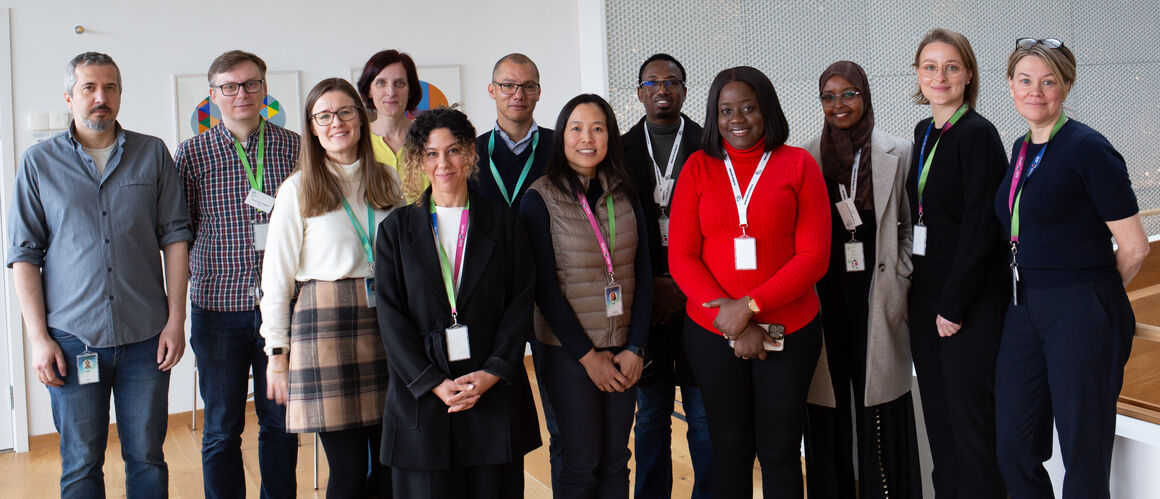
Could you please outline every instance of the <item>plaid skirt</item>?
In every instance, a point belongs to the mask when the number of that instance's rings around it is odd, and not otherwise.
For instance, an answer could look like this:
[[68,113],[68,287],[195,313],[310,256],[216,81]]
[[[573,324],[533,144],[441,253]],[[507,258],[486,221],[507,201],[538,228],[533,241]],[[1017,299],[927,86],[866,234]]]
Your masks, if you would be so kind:
[[326,432],[381,424],[388,381],[387,363],[375,310],[367,307],[363,278],[354,278],[337,281],[309,281],[302,284],[291,318],[289,372],[289,398],[286,410],[286,431],[294,433]]

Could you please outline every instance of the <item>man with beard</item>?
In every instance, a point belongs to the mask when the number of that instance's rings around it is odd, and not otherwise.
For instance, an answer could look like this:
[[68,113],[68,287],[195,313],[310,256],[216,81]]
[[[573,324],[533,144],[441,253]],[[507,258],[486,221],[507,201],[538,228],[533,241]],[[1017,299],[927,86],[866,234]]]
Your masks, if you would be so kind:
[[168,471],[162,448],[166,436],[170,370],[183,356],[190,228],[180,182],[167,148],[160,139],[125,130],[116,122],[122,90],[120,70],[108,55],[88,51],[73,58],[66,68],[65,100],[75,116],[68,132],[27,149],[14,191],[10,222],[11,247],[6,264],[14,270],[17,295],[31,346],[31,361],[39,381],[49,387],[55,427],[60,434],[61,474],[60,495],[65,498],[104,497],[103,465],[108,434],[110,395],[114,395],[118,431],[126,476],[125,489],[130,497],[167,497]]
[[637,95],[647,114],[623,136],[626,157],[636,190],[641,199],[648,236],[654,277],[652,319],[648,348],[652,365],[644,373],[637,392],[638,406],[634,433],[636,469],[635,499],[667,498],[671,496],[672,480],[671,445],[671,422],[675,398],[675,387],[680,385],[683,410],[688,427],[687,437],[695,476],[692,498],[708,498],[711,490],[709,476],[712,454],[705,411],[683,349],[682,334],[686,299],[671,277],[668,266],[668,210],[677,178],[686,159],[701,147],[702,127],[681,113],[686,94],[684,67],[671,55],[660,53],[646,59],[638,72]]

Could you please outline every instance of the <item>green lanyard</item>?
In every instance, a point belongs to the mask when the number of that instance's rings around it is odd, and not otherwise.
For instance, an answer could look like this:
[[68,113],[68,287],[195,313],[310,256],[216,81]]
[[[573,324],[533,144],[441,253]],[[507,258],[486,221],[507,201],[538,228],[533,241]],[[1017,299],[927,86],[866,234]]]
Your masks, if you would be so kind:
[[926,132],[920,152],[919,160],[920,168],[918,184],[918,203],[919,225],[922,225],[923,207],[922,203],[925,186],[936,150],[942,135],[946,133],[969,109],[968,105],[964,102],[944,125],[941,130],[938,138],[932,147],[930,153],[926,158],[924,165],[922,161],[922,155],[924,151],[927,140],[934,123],[933,118]]
[[263,188],[264,160],[264,136],[265,120],[259,118],[260,122],[258,130],[258,141],[256,157],[257,168],[255,173],[252,169],[247,157],[239,141],[235,137],[234,142],[234,146],[239,158],[242,163],[250,185],[252,189],[262,192]]
[[488,155],[491,172],[501,194],[509,206],[512,206],[515,195],[517,195],[531,169],[535,156],[535,151],[537,147],[539,134],[537,129],[533,134],[531,149],[532,150],[525,164],[512,193],[509,195],[505,185],[492,158],[495,145],[495,136],[497,132],[493,131],[489,139],[488,146]]
[[367,229],[365,232],[358,221],[344,195],[342,202],[343,207],[351,221],[360,240],[368,261],[368,265],[373,269],[373,258],[372,243],[374,235],[374,213],[369,201],[367,204]]
[[469,218],[470,199],[461,213],[454,263],[450,260],[439,237],[438,221],[435,202],[432,198],[429,206],[435,242],[440,261],[441,272],[452,313],[453,325],[457,325],[457,301],[454,282],[458,280],[465,244],[466,231]]
[[1045,153],[1047,146],[1068,119],[1062,111],[1051,131],[1048,140],[1027,168],[1026,176],[1022,175],[1029,143],[1031,139],[1030,129],[1024,139],[1013,170],[1009,196],[1009,210],[1011,214],[1010,237],[1013,244],[1018,242],[1020,229],[1020,206],[1022,190],[1029,178],[1038,167]]

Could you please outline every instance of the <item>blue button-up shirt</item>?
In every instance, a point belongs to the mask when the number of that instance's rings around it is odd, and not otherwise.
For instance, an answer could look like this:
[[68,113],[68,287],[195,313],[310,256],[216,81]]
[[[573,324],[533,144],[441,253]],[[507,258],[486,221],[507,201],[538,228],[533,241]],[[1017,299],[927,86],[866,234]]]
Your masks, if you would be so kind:
[[509,148],[516,156],[520,155],[527,147],[531,145],[534,132],[538,131],[538,125],[534,122],[533,122],[526,135],[517,142],[512,139],[499,125],[497,121],[494,129]]
[[165,245],[192,239],[181,183],[167,148],[162,140],[122,129],[118,123],[115,144],[102,174],[74,136],[75,128],[26,150],[15,186],[9,223],[11,246],[6,263],[27,262],[41,267],[48,327],[71,333],[91,347],[109,347],[139,342],[159,334],[169,316],[160,252]]

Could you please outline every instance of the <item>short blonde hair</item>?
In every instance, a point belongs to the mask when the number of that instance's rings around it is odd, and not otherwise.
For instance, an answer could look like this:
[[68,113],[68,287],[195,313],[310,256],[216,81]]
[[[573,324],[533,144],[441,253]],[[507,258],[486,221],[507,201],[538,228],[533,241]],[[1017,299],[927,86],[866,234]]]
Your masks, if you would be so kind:
[[1070,49],[1061,43],[1058,48],[1048,48],[1039,42],[1030,47],[1023,47],[1017,46],[1008,58],[1007,75],[1009,80],[1013,79],[1015,67],[1019,61],[1028,56],[1035,56],[1044,62],[1053,75],[1060,79],[1066,91],[1069,91],[1076,79],[1077,71],[1077,63],[1074,55]]
[[[957,50],[970,74],[970,78],[964,90],[964,101],[972,108],[976,107],[978,94],[979,73],[977,60],[970,43],[964,35],[947,29],[937,28],[926,33],[920,42],[915,54],[913,65],[916,69],[919,65],[921,54],[924,48],[931,43],[940,42],[950,45]],[[930,104],[916,83],[916,91],[912,96],[914,104],[926,105]]]

